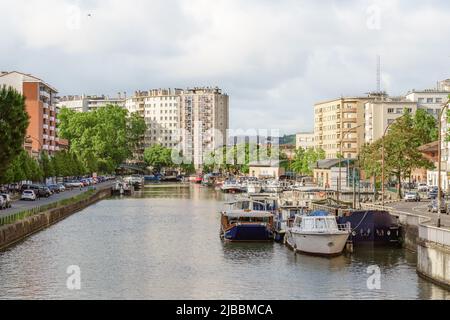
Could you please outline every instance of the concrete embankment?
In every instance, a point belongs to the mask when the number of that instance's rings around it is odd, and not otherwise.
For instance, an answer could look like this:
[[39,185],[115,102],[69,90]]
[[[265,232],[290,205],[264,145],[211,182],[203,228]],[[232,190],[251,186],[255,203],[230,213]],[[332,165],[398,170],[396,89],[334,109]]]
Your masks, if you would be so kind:
[[98,201],[111,196],[111,188],[99,190],[90,196],[75,203],[67,205],[40,213],[34,215],[19,221],[0,227],[0,250],[4,249],[13,244],[24,239],[33,234],[52,225],[76,212],[81,210]]
[[417,259],[417,270],[418,274],[425,278],[450,290],[450,230],[427,225],[419,225],[418,243],[417,248],[418,252]]

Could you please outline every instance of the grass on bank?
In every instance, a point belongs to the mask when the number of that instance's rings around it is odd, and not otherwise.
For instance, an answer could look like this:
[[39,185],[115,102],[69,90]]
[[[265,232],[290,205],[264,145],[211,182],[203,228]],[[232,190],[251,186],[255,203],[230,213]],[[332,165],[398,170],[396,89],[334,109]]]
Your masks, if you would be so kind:
[[0,226],[7,225],[21,220],[26,218],[49,210],[59,208],[76,203],[83,200],[87,199],[95,193],[95,190],[89,190],[85,192],[74,197],[69,198],[61,200],[48,204],[36,207],[13,214],[6,216],[0,217]]

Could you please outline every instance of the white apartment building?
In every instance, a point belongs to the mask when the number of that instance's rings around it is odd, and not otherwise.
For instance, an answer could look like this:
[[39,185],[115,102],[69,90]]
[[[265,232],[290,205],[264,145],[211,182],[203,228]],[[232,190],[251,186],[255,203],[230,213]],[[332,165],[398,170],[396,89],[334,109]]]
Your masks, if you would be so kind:
[[125,107],[130,113],[139,112],[140,115],[143,116],[147,125],[147,131],[145,135],[144,147],[146,148],[155,144],[159,144],[165,147],[172,148],[177,146],[179,142],[179,113],[180,93],[183,91],[179,89],[155,89],[147,91],[136,91],[134,96],[126,100]]
[[417,109],[417,103],[407,100],[403,97],[389,97],[385,96],[377,100],[369,101],[365,103],[365,112],[364,119],[365,123],[364,127],[365,133],[364,135],[365,139],[365,143],[372,143],[381,138],[389,124],[392,124],[395,120],[403,115],[405,110],[409,111],[411,113],[415,113]]
[[73,110],[77,112],[88,112],[93,111],[101,107],[105,107],[107,105],[116,105],[121,107],[125,107],[125,99],[121,98],[121,95],[117,98],[111,98],[107,96],[103,95],[98,96],[94,95],[88,95],[74,96],[68,95],[70,96],[64,96],[59,98],[58,108],[66,107]]
[[183,90],[180,97],[180,110],[179,108],[181,141],[180,147],[183,151],[184,156],[192,157],[194,165],[197,169],[201,168],[203,161],[203,157],[219,147],[226,145],[227,139],[227,130],[229,127],[229,98],[227,94],[223,94],[220,88],[216,88],[203,87]]
[[314,147],[314,132],[310,132],[312,133],[297,133],[296,136],[296,149],[302,148],[303,149],[315,148]]
[[226,137],[228,126],[228,95],[222,94],[220,88],[196,88],[192,89],[154,89],[147,91],[138,91],[131,97],[126,100],[125,107],[130,113],[137,112],[144,118],[148,128],[145,136],[144,147],[147,148],[155,144],[161,145],[168,148],[175,148],[182,151],[183,155],[193,161],[197,169],[202,167],[203,155],[226,143]]

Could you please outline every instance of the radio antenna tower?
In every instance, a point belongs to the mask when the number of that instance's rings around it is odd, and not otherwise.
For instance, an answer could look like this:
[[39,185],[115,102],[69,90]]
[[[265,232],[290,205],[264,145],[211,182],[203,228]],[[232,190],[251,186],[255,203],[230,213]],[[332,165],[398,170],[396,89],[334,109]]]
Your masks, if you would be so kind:
[[381,56],[379,55],[377,55],[377,72],[376,76],[377,78],[377,93],[381,93]]

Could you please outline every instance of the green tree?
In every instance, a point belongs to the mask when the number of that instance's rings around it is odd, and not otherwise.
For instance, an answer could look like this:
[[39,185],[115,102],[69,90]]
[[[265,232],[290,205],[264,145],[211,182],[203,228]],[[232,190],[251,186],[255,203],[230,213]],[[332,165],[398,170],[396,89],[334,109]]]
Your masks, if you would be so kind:
[[26,111],[25,104],[25,97],[12,88],[4,86],[0,87],[0,181],[2,181],[2,176],[7,168],[17,155],[21,152],[23,143],[26,135],[26,131],[29,124],[29,117]]
[[[144,117],[140,116],[136,111],[135,113],[131,113],[127,120],[127,129],[129,148],[135,157],[139,156],[139,151],[142,147],[144,140],[145,133],[147,129],[147,126],[145,122]],[[135,159],[138,160],[143,160],[141,159]]]
[[325,159],[325,153],[323,149],[316,149],[310,148],[306,149],[300,148],[295,151],[294,159],[291,164],[291,167],[294,172],[306,175],[312,175],[312,170],[311,168],[317,161]]
[[421,145],[429,143],[438,140],[438,134],[437,121],[435,117],[423,109],[418,109],[415,114],[413,118],[413,124],[418,140]]
[[43,173],[43,177],[45,178],[49,178],[55,176],[55,172],[52,161],[51,160],[46,152],[42,152],[41,155],[40,159],[40,163],[41,169]]
[[[98,161],[102,161],[102,167],[105,168],[105,164],[116,167],[122,163],[132,155],[132,147],[137,144],[137,136],[143,129],[141,120],[137,120],[136,116],[132,116],[132,124],[129,124],[127,118],[127,110],[115,105],[109,105],[88,113],[77,113],[64,107],[58,116],[60,120],[60,137],[70,140],[70,151],[78,155],[85,168],[91,172],[98,171]],[[132,133],[127,131],[132,127]]]
[[155,172],[160,172],[163,167],[169,167],[173,166],[171,155],[172,155],[172,150],[158,144],[156,144],[144,150],[144,159],[147,165],[151,166]]

